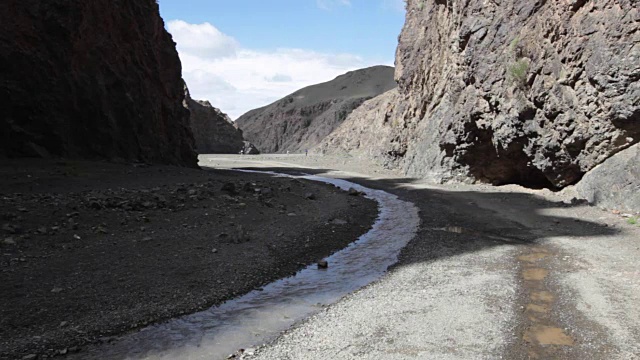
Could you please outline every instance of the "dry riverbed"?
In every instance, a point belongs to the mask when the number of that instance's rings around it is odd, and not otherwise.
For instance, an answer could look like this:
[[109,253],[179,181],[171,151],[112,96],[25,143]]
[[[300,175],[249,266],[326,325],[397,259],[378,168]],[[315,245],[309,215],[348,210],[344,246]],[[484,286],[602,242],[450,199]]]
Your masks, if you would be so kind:
[[294,273],[306,265],[319,260],[344,247],[367,231],[377,216],[377,207],[373,201],[315,182],[225,171],[188,169],[176,167],[67,161],[50,162],[34,161],[3,161],[0,171],[0,213],[2,217],[2,235],[0,245],[0,359],[43,358],[82,350],[83,345],[94,342],[108,342],[116,335],[156,322],[209,307]]
[[264,359],[563,359],[569,360],[606,359],[632,360],[640,358],[640,276],[640,226],[630,220],[637,213],[625,216],[616,210],[593,207],[573,199],[570,189],[561,193],[510,186],[498,187],[460,184],[440,185],[403,177],[391,171],[378,168],[364,160],[349,157],[307,156],[295,154],[246,157],[203,157],[203,161],[219,167],[240,166],[310,173],[347,179],[372,188],[382,189],[416,205],[420,210],[421,228],[414,240],[403,250],[398,263],[387,275],[299,324],[273,342],[238,355],[243,358]]

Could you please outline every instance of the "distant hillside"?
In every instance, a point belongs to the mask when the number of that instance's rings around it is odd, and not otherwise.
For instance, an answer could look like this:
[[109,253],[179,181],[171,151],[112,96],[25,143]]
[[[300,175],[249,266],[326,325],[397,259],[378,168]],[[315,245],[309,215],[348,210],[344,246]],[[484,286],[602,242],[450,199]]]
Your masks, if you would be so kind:
[[236,154],[245,147],[242,132],[234,126],[234,124],[228,116],[219,109],[214,107],[207,101],[196,100],[192,99],[186,85],[185,87],[185,106],[190,112],[190,123],[195,141],[197,152],[201,154],[214,153],[223,153]]
[[304,151],[318,144],[337,127],[341,124],[350,113],[365,101],[396,87],[394,79],[394,68],[387,66],[376,66],[368,68],[352,71],[337,77],[331,81],[307,87],[297,91],[267,106],[249,111],[237,120],[236,124],[243,132],[245,139],[252,142],[264,153]]

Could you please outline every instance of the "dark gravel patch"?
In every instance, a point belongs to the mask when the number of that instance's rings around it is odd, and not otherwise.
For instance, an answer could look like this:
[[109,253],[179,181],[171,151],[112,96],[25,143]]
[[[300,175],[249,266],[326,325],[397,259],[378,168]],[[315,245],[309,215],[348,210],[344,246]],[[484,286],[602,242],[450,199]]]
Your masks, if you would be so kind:
[[331,186],[311,182],[232,172],[196,170],[172,167],[81,162],[5,161],[0,168],[0,213],[1,218],[0,258],[0,359],[14,359],[33,354],[43,358],[81,350],[84,344],[107,341],[112,337],[152,323],[200,310],[241,295],[277,279],[292,275],[298,270],[344,247],[369,229],[377,215],[376,203],[358,196],[351,196]]

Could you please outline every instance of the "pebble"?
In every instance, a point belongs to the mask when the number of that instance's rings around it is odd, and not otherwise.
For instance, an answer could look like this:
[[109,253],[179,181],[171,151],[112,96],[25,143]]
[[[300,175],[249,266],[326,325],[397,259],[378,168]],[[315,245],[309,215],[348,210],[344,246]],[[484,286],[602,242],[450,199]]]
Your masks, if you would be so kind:
[[12,237],[8,237],[3,240],[3,243],[7,245],[15,245],[16,243],[16,242]]
[[328,268],[328,262],[325,260],[320,260],[322,261],[318,261],[317,265],[318,269],[324,269]]
[[309,200],[314,200],[316,199],[316,195],[314,193],[308,192],[309,193],[305,193],[304,197]]

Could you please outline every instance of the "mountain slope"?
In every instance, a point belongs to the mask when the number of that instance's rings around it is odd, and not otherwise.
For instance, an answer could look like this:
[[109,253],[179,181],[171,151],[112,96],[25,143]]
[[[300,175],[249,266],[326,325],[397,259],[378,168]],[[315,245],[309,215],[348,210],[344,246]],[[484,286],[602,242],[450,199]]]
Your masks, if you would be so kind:
[[347,116],[351,112],[365,101],[397,86],[393,79],[394,68],[386,66],[375,66],[350,72],[340,76],[331,81],[307,87],[297,91],[276,102],[264,107],[252,110],[240,117],[236,122],[237,126],[243,131],[245,139],[252,142],[264,153],[294,151],[303,151],[316,145],[342,123]]

